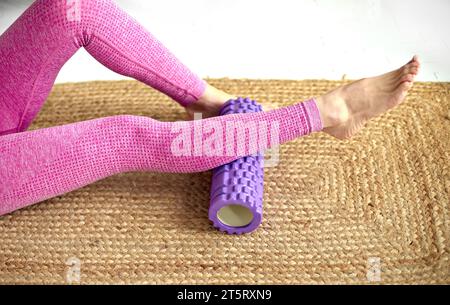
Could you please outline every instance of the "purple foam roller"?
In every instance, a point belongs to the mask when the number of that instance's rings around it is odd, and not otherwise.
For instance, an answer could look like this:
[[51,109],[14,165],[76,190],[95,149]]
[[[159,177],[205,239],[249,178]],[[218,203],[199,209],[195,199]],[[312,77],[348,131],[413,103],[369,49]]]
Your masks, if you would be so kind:
[[[264,170],[263,172],[264,156],[260,153],[243,157],[229,163],[213,169],[212,182],[210,197],[209,219],[213,222],[214,227],[229,234],[239,234],[251,232],[259,226],[262,220],[263,182]],[[256,102],[248,98],[237,98],[239,99],[230,100],[224,104],[219,115],[224,115],[236,113],[246,113],[262,111],[262,107]]]

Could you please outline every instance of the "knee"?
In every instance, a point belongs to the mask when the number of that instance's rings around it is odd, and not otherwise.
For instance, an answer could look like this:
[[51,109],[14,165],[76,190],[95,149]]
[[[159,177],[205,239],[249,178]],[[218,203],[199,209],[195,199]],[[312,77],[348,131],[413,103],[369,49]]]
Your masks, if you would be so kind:
[[37,0],[32,5],[29,10],[31,13],[32,18],[36,18],[36,20],[46,26],[47,26],[48,30],[52,29],[52,33],[56,33],[59,35],[68,35],[77,37],[81,31],[82,28],[84,28],[83,24],[85,21],[85,14],[83,11],[83,4],[82,0]]
[[[68,22],[70,28],[72,28],[73,32],[77,37],[80,46],[87,46],[90,42],[92,35],[92,33],[100,31],[114,22],[118,15],[116,12],[118,8],[112,0],[66,0],[66,19]],[[62,1],[60,0],[52,0],[55,1]]]

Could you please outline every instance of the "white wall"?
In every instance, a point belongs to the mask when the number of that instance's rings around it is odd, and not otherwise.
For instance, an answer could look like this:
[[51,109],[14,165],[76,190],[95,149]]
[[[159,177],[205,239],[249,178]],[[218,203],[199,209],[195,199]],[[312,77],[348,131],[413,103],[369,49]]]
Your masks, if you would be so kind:
[[[344,74],[351,79],[378,74],[393,69],[407,61],[415,52],[422,58],[423,68],[418,80],[427,81],[450,81],[450,17],[450,0],[188,0],[116,0],[122,8],[134,17],[161,40],[181,59],[202,77],[265,78],[305,79],[310,78],[340,79]],[[85,51],[81,50],[64,67],[57,78],[58,82],[100,79],[120,79],[124,77],[107,70],[88,55]],[[32,1],[20,0],[0,0],[0,32],[4,31]]]

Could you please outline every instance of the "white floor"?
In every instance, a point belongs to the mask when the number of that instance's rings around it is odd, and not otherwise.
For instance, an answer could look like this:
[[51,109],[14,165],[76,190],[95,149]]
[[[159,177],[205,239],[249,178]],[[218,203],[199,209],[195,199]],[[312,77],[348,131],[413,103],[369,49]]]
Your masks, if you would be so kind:
[[[450,17],[450,0],[192,0],[188,1],[182,0],[116,0],[121,7],[133,16],[162,41],[181,59],[202,77],[309,79],[313,78],[340,79],[344,76],[351,79],[377,74],[393,69],[407,61],[415,53],[419,54],[424,65],[418,80],[425,81],[450,81]],[[91,58],[85,51],[81,50],[65,65],[58,77],[58,82],[104,79],[120,79],[124,77],[108,70]],[[0,0],[0,32],[4,31],[32,1],[28,0]]]

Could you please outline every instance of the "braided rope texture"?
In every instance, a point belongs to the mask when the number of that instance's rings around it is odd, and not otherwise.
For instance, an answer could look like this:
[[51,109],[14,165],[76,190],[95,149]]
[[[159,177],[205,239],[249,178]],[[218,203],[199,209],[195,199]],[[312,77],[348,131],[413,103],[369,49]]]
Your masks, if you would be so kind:
[[[67,283],[71,264],[76,261],[80,270],[76,283],[224,284],[233,283],[281,284],[308,283],[450,283],[449,259],[450,147],[450,83],[417,83],[401,105],[371,122],[351,140],[338,141],[323,133],[315,133],[280,146],[280,162],[278,166],[265,169],[264,219],[258,230],[245,236],[227,235],[215,230],[208,219],[208,212],[211,172],[192,174],[166,174],[146,172],[134,172],[113,176],[78,190],[0,217],[0,283]],[[185,118],[183,109],[167,97],[136,81],[108,81],[64,84],[56,85],[31,129],[46,127],[117,114],[145,115],[162,121],[173,121]],[[322,94],[345,81],[301,81],[210,79],[211,84],[239,96],[248,96],[260,102],[265,110],[279,107]],[[375,260],[377,277],[370,277]]]

